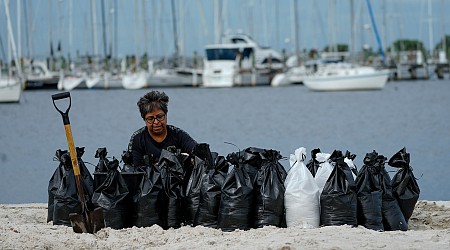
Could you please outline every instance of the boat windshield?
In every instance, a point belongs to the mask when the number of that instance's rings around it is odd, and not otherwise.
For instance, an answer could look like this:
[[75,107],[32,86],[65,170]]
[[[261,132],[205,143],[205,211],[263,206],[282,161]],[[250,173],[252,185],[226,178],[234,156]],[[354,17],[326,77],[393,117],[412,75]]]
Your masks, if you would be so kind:
[[237,54],[239,50],[238,48],[213,48],[209,49],[206,49],[206,55],[208,60],[235,60]]

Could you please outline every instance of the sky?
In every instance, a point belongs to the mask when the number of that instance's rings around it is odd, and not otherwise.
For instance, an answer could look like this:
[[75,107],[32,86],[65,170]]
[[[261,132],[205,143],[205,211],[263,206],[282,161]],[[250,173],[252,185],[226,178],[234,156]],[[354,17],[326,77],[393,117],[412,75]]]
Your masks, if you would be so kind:
[[[269,46],[279,51],[294,52],[296,48],[296,29],[298,36],[298,48],[308,50],[314,48],[321,50],[328,44],[351,43],[351,29],[350,0],[172,0],[9,0],[10,18],[18,53],[25,57],[44,58],[50,55],[50,40],[56,54],[59,43],[61,55],[97,55],[102,56],[111,52],[115,58],[147,52],[150,57],[171,56],[175,51],[174,22],[178,40],[178,50],[182,56],[191,56],[195,53],[203,55],[205,45],[218,42],[218,34],[246,33],[254,38],[260,45]],[[450,0],[371,0],[377,28],[383,48],[389,47],[396,39],[420,39],[428,50],[431,42],[434,47],[445,34],[450,35],[450,17],[445,17],[450,11]],[[368,11],[366,0],[354,0],[355,38],[354,44],[357,51],[364,46],[378,47]],[[5,11],[5,0],[0,0],[0,39],[0,59],[5,60],[7,56],[7,25]],[[295,2],[297,3],[297,26],[294,18]],[[175,12],[175,20],[172,10],[172,1]],[[221,12],[217,11],[216,4],[220,6]]]

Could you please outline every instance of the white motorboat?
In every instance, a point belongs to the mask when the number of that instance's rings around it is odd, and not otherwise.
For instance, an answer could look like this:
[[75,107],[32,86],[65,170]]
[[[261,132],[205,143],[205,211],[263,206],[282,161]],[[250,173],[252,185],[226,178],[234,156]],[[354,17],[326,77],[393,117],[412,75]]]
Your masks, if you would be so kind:
[[19,102],[22,90],[21,82],[20,82],[19,78],[13,77],[6,77],[2,76],[0,79],[0,103],[9,102]]
[[303,82],[305,86],[312,90],[319,91],[336,91],[359,90],[375,90],[383,89],[388,79],[389,71],[387,70],[379,70],[372,67],[355,65],[346,63],[339,63],[335,64],[330,64],[325,67],[322,67],[319,71],[312,75],[305,78]]
[[240,34],[240,35],[229,36],[227,43],[207,45],[205,48],[206,55],[204,61],[204,65],[202,77],[203,87],[223,87],[244,86],[269,85],[272,77],[276,72],[281,70],[283,66],[282,61],[282,56],[277,52],[269,48],[265,48],[261,47],[248,36]]

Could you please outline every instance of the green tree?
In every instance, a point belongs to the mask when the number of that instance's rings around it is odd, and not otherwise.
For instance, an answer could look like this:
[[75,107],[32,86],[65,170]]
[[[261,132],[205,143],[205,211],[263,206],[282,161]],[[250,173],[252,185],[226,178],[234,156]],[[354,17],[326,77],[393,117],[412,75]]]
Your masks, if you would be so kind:
[[349,46],[346,44],[337,44],[336,46],[328,45],[324,48],[325,53],[326,52],[330,52],[336,48],[337,50],[337,52],[345,52],[349,51]]
[[[425,51],[424,46],[422,42],[418,40],[400,39],[393,42],[393,49],[396,51],[403,51],[422,50],[424,53]],[[388,48],[389,51],[391,51],[391,48]]]
[[450,35],[444,35],[446,36],[442,39],[440,39],[439,43],[437,43],[434,49],[436,51],[440,51],[444,49],[443,42],[444,39],[445,41],[445,46],[446,50],[445,52],[448,59],[450,52]]

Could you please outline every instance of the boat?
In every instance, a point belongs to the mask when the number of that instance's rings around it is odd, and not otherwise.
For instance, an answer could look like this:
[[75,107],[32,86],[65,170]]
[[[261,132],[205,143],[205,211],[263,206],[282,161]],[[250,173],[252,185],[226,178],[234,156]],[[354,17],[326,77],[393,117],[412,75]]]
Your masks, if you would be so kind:
[[303,84],[304,79],[314,74],[323,67],[327,67],[325,65],[337,63],[343,61],[340,59],[335,59],[330,57],[325,53],[322,54],[322,59],[309,60],[302,64],[298,66],[296,61],[295,63],[290,62],[290,58],[296,58],[296,56],[291,57],[287,60],[286,64],[287,68],[285,72],[279,73],[273,78],[271,82],[271,86],[275,87],[291,85],[292,84]]
[[103,71],[105,72],[87,75],[86,80],[86,84],[87,88],[98,89],[110,89],[123,88],[122,79],[122,74],[112,73],[108,71]]
[[389,74],[389,70],[380,70],[367,66],[363,66],[347,63],[337,63],[335,64],[330,64],[322,68],[316,73],[304,79],[303,84],[310,89],[316,91],[337,91],[360,90],[376,90],[383,89],[388,79]]
[[202,71],[192,68],[160,68],[162,69],[157,69],[153,72],[148,75],[147,79],[147,83],[149,87],[162,87],[193,86],[197,86],[201,84],[201,79]]
[[21,82],[20,82],[19,78],[6,76],[2,76],[1,78],[0,76],[0,103],[13,102],[19,102],[22,90]]
[[61,75],[57,85],[58,90],[63,90],[70,91],[76,88],[87,88],[86,81],[86,74],[82,73],[77,73],[67,74],[61,73]]
[[[3,70],[0,63],[0,103],[13,102],[19,102],[22,91],[22,80],[23,78],[22,69],[18,59],[14,37],[9,12],[9,3],[6,1],[4,1],[5,7],[5,13],[7,21],[7,26],[8,49],[8,57],[7,59],[8,63],[7,74],[3,74]],[[13,63],[11,56],[11,52],[16,63]]]
[[204,66],[202,76],[202,87],[222,87],[245,86],[270,85],[271,80],[277,73],[281,71],[283,67],[281,54],[267,47],[261,47],[249,36],[242,34],[229,36],[225,43],[205,45],[205,53]]
[[139,71],[135,72],[128,72],[122,75],[122,84],[123,88],[128,89],[137,89],[146,88],[147,86],[147,72],[145,71]]
[[44,61],[32,61],[27,65],[25,65],[23,69],[25,78],[25,84],[24,89],[56,89],[58,84],[59,78],[60,78],[59,73],[50,71],[47,66],[47,63]]

